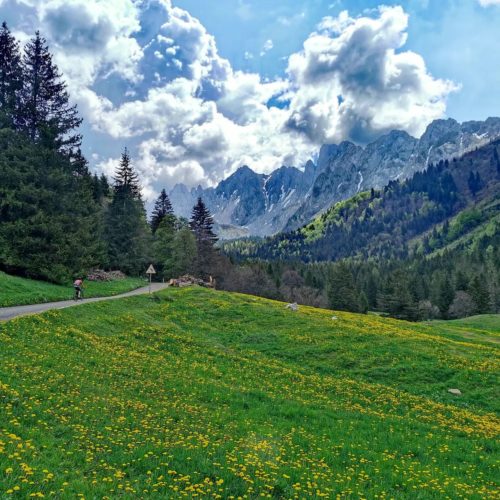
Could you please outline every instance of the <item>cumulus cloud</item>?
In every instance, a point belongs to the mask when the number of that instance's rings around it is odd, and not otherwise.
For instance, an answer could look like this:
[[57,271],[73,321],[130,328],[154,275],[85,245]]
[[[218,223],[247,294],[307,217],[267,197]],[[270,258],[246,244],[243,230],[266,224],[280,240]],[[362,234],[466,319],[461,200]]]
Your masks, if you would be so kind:
[[[284,164],[301,166],[325,143],[348,139],[363,143],[392,128],[400,128],[418,136],[430,121],[445,114],[446,96],[456,88],[453,84],[430,75],[421,56],[405,49],[408,16],[401,7],[382,7],[368,15],[355,18],[344,12],[336,17],[326,17],[304,42],[302,50],[289,56],[286,76],[265,81],[259,74],[235,71],[227,60],[220,56],[215,39],[195,17],[166,0],[85,0],[16,0],[22,3],[23,18],[16,31],[24,34],[30,22],[42,28],[69,83],[71,92],[88,124],[103,141],[129,145],[143,180],[145,197],[151,197],[163,187],[171,188],[176,183],[212,185],[245,164],[260,172],[268,172]],[[116,164],[116,158],[99,151],[99,168],[109,174]],[[262,49],[263,54],[273,48],[273,40],[267,40]],[[239,2],[243,13],[248,4]]]
[[446,96],[457,87],[453,83],[432,77],[427,71],[423,57],[413,52],[399,50],[406,44],[408,17],[401,7],[380,7],[376,18],[367,17],[353,18],[345,11],[335,18],[326,17],[318,27],[318,31],[310,35],[304,44],[302,51],[289,57],[288,71],[289,77],[294,86],[290,107],[291,115],[287,127],[304,132],[315,142],[331,142],[348,138],[363,143],[390,129],[403,129],[414,135],[420,135],[430,121],[443,115],[446,107]]
[[481,6],[485,7],[495,5],[500,5],[500,0],[478,0]]

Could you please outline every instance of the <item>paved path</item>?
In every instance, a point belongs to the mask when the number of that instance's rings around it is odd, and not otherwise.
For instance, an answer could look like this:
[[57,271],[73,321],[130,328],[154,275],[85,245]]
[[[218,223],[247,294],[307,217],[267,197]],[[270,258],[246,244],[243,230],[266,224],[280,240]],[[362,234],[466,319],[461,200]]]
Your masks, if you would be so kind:
[[[146,294],[149,292],[149,285],[129,292],[114,296],[90,298],[77,301],[71,300],[38,304],[0,308],[0,321],[9,320],[19,316],[38,313],[54,309],[61,309],[87,303],[108,300],[118,299],[137,295]],[[159,291],[167,287],[167,284],[159,283],[153,283],[151,287],[153,292]]]

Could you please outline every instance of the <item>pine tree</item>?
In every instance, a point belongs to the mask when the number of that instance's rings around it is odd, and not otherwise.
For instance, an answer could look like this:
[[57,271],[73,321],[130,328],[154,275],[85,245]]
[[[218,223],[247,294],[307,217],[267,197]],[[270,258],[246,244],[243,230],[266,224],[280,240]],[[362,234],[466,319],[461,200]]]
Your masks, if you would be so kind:
[[164,188],[160,194],[156,201],[152,214],[150,225],[151,225],[152,233],[155,234],[157,230],[164,218],[168,215],[173,216],[173,210],[172,205],[168,196]]
[[105,199],[106,198],[110,195],[110,187],[108,179],[104,173],[102,173],[99,179],[102,195]]
[[469,292],[474,302],[476,308],[475,312],[478,314],[484,314],[490,312],[490,297],[489,293],[484,276],[475,275],[472,279],[469,286]]
[[448,312],[449,308],[453,301],[455,296],[455,291],[452,285],[451,281],[447,275],[439,282],[438,293],[436,303],[439,308],[441,313],[444,318],[448,318]]
[[480,172],[475,173],[471,171],[469,175],[468,181],[468,185],[469,189],[473,195],[474,196],[482,189],[484,185],[479,173]]
[[359,312],[365,314],[368,312],[369,308],[369,304],[368,299],[365,293],[363,291],[360,293],[359,300]]
[[409,290],[408,282],[409,282],[407,274],[402,269],[398,269],[390,274],[386,281],[382,292],[379,298],[379,306],[381,310],[396,318],[414,321],[418,319],[418,311],[417,306]]
[[154,259],[156,263],[157,272],[165,278],[169,278],[176,277],[171,275],[172,267],[173,242],[176,232],[176,218],[170,214],[163,218],[154,234],[153,249]]
[[345,262],[340,262],[333,267],[329,279],[327,292],[329,304],[329,307],[334,310],[342,310],[355,312],[359,311],[359,299],[356,290],[353,276],[351,271]]
[[22,109],[20,117],[21,125],[32,141],[43,141],[49,146],[67,153],[74,153],[81,144],[81,136],[74,131],[79,127],[82,121],[78,114],[76,106],[70,106],[68,92],[56,65],[54,64],[45,39],[37,31],[35,37],[26,44],[22,61],[23,70]]
[[83,273],[101,261],[102,255],[99,231],[98,210],[92,199],[91,178],[74,176],[71,172],[72,166],[68,157],[38,144],[32,143],[25,135],[5,128],[0,133],[0,226],[0,261],[4,267],[16,272],[57,282],[63,282],[76,273]]
[[129,153],[127,148],[124,148],[119,165],[115,173],[114,180],[114,187],[115,195],[121,195],[128,196],[139,201],[141,197],[138,175],[132,167]]
[[119,269],[131,275],[138,275],[143,272],[149,260],[150,234],[147,223],[144,205],[140,195],[140,189],[138,177],[131,164],[127,150],[125,149],[115,175],[115,184],[113,190],[113,197],[106,214],[106,228],[105,232],[109,259],[108,266],[115,269]]
[[5,22],[3,22],[0,31],[0,127],[14,127],[17,121],[16,115],[19,109],[19,103],[20,93],[22,86],[22,77],[21,60],[18,43],[12,35]]
[[215,255],[215,245],[218,239],[213,230],[214,221],[209,211],[201,198],[198,198],[197,204],[193,207],[192,216],[190,222],[190,227],[195,237],[197,250],[197,259],[195,269],[197,274],[201,277],[206,277],[210,275],[211,267],[213,263]]
[[498,152],[496,147],[494,147],[493,152],[493,157],[492,161],[496,168],[497,174],[498,175],[500,176],[500,160]]

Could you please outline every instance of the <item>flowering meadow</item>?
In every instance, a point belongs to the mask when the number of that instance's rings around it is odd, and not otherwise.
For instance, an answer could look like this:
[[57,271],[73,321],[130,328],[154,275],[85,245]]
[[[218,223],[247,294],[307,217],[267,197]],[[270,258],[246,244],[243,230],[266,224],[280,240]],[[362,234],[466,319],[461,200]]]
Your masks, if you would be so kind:
[[[193,288],[165,290],[153,298],[145,296],[93,304],[17,319],[0,325],[0,498],[221,498],[460,499],[500,498],[498,478],[499,388],[498,331],[469,327],[413,324],[381,318],[300,307],[298,313],[284,309],[284,304],[254,297]],[[462,395],[449,394],[448,388],[459,388]]]

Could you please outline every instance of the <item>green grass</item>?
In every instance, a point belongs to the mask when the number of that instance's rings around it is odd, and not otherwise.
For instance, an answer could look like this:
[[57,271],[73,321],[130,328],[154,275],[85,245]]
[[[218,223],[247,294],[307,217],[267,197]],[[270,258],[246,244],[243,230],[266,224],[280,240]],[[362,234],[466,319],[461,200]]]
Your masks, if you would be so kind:
[[[74,293],[72,283],[68,283],[67,286],[62,286],[40,281],[31,280],[9,275],[0,271],[0,307],[40,303],[72,299]],[[147,284],[144,279],[134,278],[126,278],[122,280],[116,280],[108,282],[85,282],[85,297],[111,296],[130,291]]]
[[439,333],[444,334],[456,339],[473,339],[478,342],[488,344],[492,343],[496,344],[500,344],[500,315],[496,314],[486,314],[482,315],[478,315],[462,319],[446,321],[434,321],[426,323],[436,329]]
[[[0,498],[25,498],[37,494],[58,498],[183,498],[322,498],[469,499],[500,498],[497,472],[499,416],[497,344],[485,344],[438,323],[430,325],[413,324],[373,316],[337,313],[301,306],[297,314],[284,309],[284,304],[254,297],[195,288],[164,290],[153,299],[144,296],[87,305],[21,318],[0,325]],[[490,337],[498,337],[497,318],[477,320]],[[460,388],[463,396],[453,396],[447,389]]]

